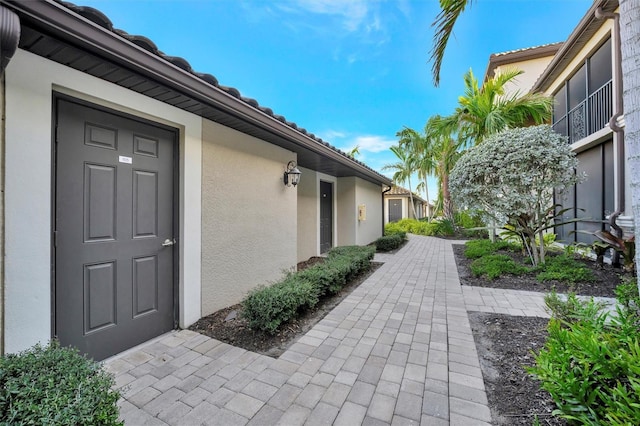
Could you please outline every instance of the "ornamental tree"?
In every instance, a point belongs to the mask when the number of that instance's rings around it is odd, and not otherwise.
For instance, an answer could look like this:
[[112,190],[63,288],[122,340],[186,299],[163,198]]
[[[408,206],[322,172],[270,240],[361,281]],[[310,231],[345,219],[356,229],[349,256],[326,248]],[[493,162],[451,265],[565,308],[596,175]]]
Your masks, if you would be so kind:
[[[543,232],[553,226],[553,219],[561,213],[555,214],[559,206],[553,204],[554,188],[560,191],[584,178],[575,174],[578,162],[568,143],[567,138],[556,133],[547,125],[510,129],[490,136],[481,143],[465,152],[451,172],[450,185],[453,198],[458,205],[484,211],[499,223],[506,224],[519,235],[534,265],[545,262],[545,250],[543,242]],[[540,243],[535,243],[537,235]]]

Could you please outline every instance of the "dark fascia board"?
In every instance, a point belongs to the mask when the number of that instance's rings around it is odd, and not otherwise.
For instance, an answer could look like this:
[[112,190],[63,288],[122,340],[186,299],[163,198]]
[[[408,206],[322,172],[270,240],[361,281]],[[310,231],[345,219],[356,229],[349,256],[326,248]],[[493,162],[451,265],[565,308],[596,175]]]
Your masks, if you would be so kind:
[[613,12],[618,6],[618,0],[595,0],[581,20],[557,53],[551,62],[532,87],[531,92],[542,92],[546,91],[557,77],[566,67],[582,46],[581,42],[584,37],[590,38],[593,33],[605,23],[605,20],[595,18],[595,10],[601,7],[606,12]]
[[559,42],[531,48],[522,49],[510,52],[491,54],[483,82],[494,77],[496,68],[500,66],[510,64],[516,62],[521,62],[555,55],[561,47],[563,43]]
[[367,176],[370,181],[387,185],[391,185],[391,180],[366,167],[327,146],[322,144],[217,87],[210,84],[187,71],[155,55],[81,16],[71,13],[65,6],[49,0],[30,1],[0,0],[0,3],[24,15],[64,40],[86,49],[100,56],[171,87],[186,95],[224,111],[246,122],[262,128],[274,134]]

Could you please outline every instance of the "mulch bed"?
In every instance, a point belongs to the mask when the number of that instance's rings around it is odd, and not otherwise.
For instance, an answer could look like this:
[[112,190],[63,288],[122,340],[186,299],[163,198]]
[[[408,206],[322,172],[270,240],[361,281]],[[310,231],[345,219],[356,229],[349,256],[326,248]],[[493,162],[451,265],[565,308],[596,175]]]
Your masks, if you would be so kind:
[[[460,244],[453,244],[453,249],[457,264],[459,277],[462,285],[520,290],[550,293],[554,288],[557,293],[573,292],[580,295],[608,297],[615,297],[615,289],[621,281],[620,276],[625,275],[621,269],[616,269],[606,264],[603,269],[596,268],[595,262],[587,259],[577,260],[592,270],[596,278],[595,282],[565,283],[555,281],[545,282],[538,282],[535,273],[529,273],[517,276],[507,274],[494,280],[489,280],[482,277],[474,277],[470,269],[473,259],[467,259],[464,255],[465,246]],[[524,256],[519,253],[500,251],[500,254],[508,254],[521,264],[525,261]]]
[[[489,404],[492,413],[493,425],[531,425],[536,416],[541,425],[567,425],[566,421],[552,416],[551,412],[556,408],[550,395],[540,388],[540,383],[526,372],[524,366],[533,366],[535,362],[533,352],[537,353],[544,345],[548,335],[546,329],[549,320],[543,318],[514,316],[475,312],[469,312],[469,318],[480,360]],[[615,297],[615,289],[621,281],[620,276],[623,272],[608,265],[601,269],[596,267],[595,262],[588,260],[579,260],[595,273],[596,281],[571,284],[557,282],[538,283],[534,272],[519,276],[506,275],[493,280],[480,277],[474,277],[470,270],[471,260],[463,256],[465,245],[453,245],[461,285],[531,291],[548,293],[554,290],[559,293],[575,292],[580,295],[610,297]],[[521,263],[525,257],[516,253],[499,252],[508,254]]]
[[[368,271],[362,273],[351,281],[336,294],[323,297],[313,310],[305,311],[302,315],[286,324],[274,335],[265,332],[250,330],[246,320],[242,318],[241,312],[242,308],[240,304],[223,309],[201,319],[192,325],[189,329],[216,339],[247,350],[276,358],[286,351],[286,349],[324,317],[369,276],[383,264],[373,261]],[[302,270],[325,260],[321,257],[313,257],[306,261],[299,263],[297,269]]]

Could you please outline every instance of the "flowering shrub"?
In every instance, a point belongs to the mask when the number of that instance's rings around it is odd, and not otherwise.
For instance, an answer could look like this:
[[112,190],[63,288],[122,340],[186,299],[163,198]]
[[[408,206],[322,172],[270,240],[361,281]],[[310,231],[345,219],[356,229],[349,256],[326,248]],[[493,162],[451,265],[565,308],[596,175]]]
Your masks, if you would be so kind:
[[514,231],[520,235],[534,265],[544,262],[545,249],[543,244],[536,244],[536,236],[543,242],[543,231],[551,227],[559,205],[552,205],[554,189],[561,190],[581,180],[582,176],[576,176],[577,160],[568,143],[567,138],[556,133],[547,125],[507,130],[489,137],[478,145],[470,149],[459,159],[450,175],[450,186],[454,200],[458,205],[483,211],[499,223],[510,225]]

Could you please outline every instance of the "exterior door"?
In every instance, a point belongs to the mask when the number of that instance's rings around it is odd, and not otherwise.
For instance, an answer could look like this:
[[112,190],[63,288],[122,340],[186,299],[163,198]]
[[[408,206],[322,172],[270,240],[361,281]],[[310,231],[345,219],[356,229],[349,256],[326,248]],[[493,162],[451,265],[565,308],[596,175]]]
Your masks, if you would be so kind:
[[56,120],[55,255],[55,332],[62,345],[72,345],[98,361],[159,335],[174,328],[174,191],[173,179],[175,131],[62,99],[57,99]]
[[388,212],[389,222],[394,222],[398,221],[402,219],[402,199],[388,199]]
[[321,253],[327,252],[333,245],[332,235],[333,223],[333,203],[332,199],[333,189],[333,183],[320,181],[320,249]]

